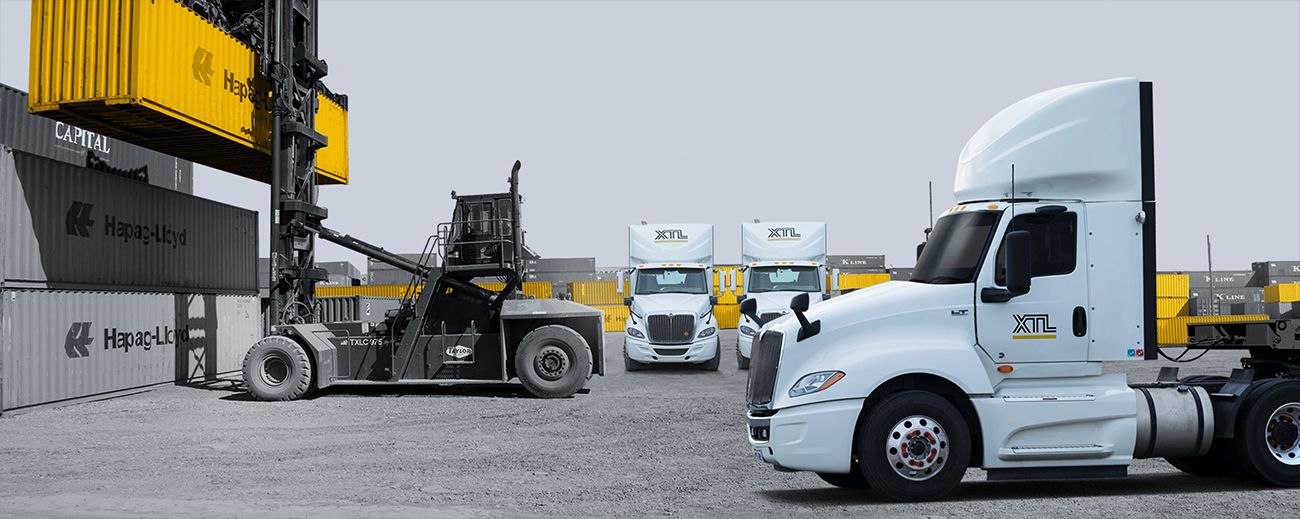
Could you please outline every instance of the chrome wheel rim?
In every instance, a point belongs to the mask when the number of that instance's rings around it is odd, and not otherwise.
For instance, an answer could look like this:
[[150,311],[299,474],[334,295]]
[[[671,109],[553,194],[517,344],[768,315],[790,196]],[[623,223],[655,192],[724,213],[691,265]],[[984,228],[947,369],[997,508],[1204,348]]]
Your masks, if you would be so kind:
[[1283,405],[1276,409],[1270,417],[1264,432],[1266,444],[1274,457],[1281,463],[1292,466],[1300,466],[1300,439],[1296,438],[1300,435],[1300,403],[1292,402]]
[[277,353],[269,355],[263,359],[260,373],[260,377],[264,383],[270,386],[278,386],[283,384],[288,379],[289,373],[289,365],[286,359]]
[[890,466],[899,476],[912,481],[925,481],[937,475],[948,460],[950,445],[945,428],[930,416],[914,415],[901,420],[890,430],[885,441],[885,454]]

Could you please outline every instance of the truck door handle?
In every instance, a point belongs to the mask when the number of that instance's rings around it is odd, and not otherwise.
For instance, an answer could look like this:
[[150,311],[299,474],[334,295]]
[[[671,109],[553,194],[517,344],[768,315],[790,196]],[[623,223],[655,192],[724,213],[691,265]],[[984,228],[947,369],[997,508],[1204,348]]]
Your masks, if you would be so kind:
[[1077,337],[1084,337],[1087,333],[1087,318],[1085,309],[1079,305],[1073,312],[1073,334]]

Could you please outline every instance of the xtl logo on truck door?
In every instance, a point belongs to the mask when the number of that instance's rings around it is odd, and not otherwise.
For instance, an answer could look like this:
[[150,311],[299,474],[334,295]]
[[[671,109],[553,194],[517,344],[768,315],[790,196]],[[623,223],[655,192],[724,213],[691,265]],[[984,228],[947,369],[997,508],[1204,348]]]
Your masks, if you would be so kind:
[[687,241],[688,238],[682,229],[663,229],[661,230],[655,230],[656,235],[655,242],[682,242]]
[[1016,324],[1012,333],[1012,339],[1016,340],[1029,339],[1057,339],[1057,329],[1050,324],[1050,318],[1049,314],[1013,314]]
[[72,358],[89,357],[89,352],[88,348],[93,341],[90,334],[91,322],[73,322],[67,333],[65,341],[65,351],[68,357]]
[[794,227],[780,227],[778,228],[768,228],[769,234],[768,239],[769,241],[778,240],[800,240],[801,236]]

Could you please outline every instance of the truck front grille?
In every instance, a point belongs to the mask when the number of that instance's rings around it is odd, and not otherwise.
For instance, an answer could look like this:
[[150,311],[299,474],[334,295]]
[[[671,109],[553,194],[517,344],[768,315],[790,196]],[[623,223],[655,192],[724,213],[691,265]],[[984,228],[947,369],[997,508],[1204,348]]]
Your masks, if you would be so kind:
[[783,340],[783,333],[769,330],[761,333],[753,345],[747,390],[747,399],[751,406],[761,406],[771,403],[778,370]]
[[771,322],[782,316],[784,314],[781,312],[765,312],[759,315],[761,319],[764,324]]
[[647,315],[647,331],[650,342],[657,344],[687,344],[692,342],[695,325],[695,316],[691,314],[671,315],[665,314]]

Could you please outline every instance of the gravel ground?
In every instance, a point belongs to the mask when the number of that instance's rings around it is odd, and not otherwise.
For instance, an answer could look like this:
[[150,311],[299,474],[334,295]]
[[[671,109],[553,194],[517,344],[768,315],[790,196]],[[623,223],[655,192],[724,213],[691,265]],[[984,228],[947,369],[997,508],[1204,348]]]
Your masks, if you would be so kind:
[[[1126,479],[1090,481],[986,482],[982,471],[973,470],[949,501],[923,504],[884,503],[873,492],[832,489],[810,474],[783,474],[750,459],[742,405],[746,377],[728,354],[717,373],[685,369],[658,369],[629,374],[621,370],[621,334],[609,334],[608,375],[591,380],[590,393],[563,400],[533,400],[517,388],[365,390],[333,391],[308,400],[285,403],[257,403],[227,382],[206,387],[166,387],[126,397],[19,414],[0,420],[0,515],[20,517],[249,516],[757,516],[1085,517],[1131,515],[1167,517],[1276,517],[1292,515],[1300,490],[1261,488],[1239,480],[1204,479],[1183,475],[1161,461],[1139,460]],[[1198,372],[1224,372],[1235,364],[1235,356],[1225,353],[1195,363]],[[1161,362],[1118,364],[1135,380],[1152,380]],[[723,344],[734,344],[734,332],[727,332]]]

